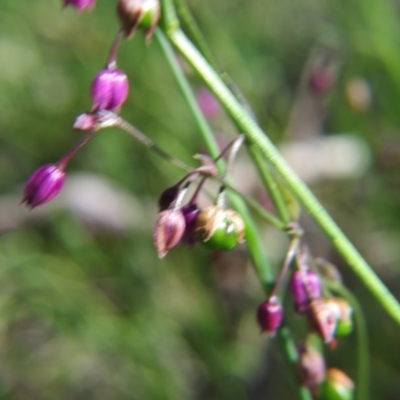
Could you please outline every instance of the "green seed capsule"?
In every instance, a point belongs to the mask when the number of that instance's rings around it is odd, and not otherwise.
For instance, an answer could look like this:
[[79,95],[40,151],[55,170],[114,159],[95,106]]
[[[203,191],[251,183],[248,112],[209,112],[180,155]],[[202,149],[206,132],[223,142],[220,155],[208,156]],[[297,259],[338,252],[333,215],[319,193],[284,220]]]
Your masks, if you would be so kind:
[[354,383],[345,373],[340,370],[335,368],[330,368],[332,369],[328,369],[325,380],[320,387],[320,393],[319,400],[353,400],[354,396]]

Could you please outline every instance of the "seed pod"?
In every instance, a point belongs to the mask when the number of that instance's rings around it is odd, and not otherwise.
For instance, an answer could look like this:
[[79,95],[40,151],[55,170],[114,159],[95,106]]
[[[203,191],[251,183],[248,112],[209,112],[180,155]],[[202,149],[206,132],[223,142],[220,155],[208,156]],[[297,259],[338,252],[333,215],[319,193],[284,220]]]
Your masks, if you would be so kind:
[[266,333],[269,335],[274,335],[276,331],[279,327],[281,325],[283,312],[282,306],[277,297],[273,296],[264,302],[259,305],[257,312],[257,319],[262,333]]
[[128,96],[129,86],[128,78],[124,72],[114,67],[106,68],[98,72],[92,83],[91,90],[91,95],[93,104],[92,107],[92,111],[107,110],[118,112]]
[[29,178],[25,186],[23,196],[22,203],[25,203],[31,209],[40,205],[48,202],[58,195],[61,190],[65,180],[65,172],[57,164],[47,164],[36,170]]
[[214,205],[213,205],[201,210],[197,217],[196,231],[201,241],[208,247],[215,250],[231,250],[239,243],[244,242],[244,233],[245,227],[242,219],[239,214],[232,210],[228,209],[224,209]]
[[345,373],[338,369],[334,368],[327,369],[326,379],[324,383],[320,386],[320,400],[353,400],[355,386],[353,382]]
[[320,280],[319,275],[310,269],[304,270],[296,270],[292,275],[290,281],[290,286],[294,299],[297,311],[301,312],[305,312],[310,300],[315,299],[321,297],[321,284]]
[[353,329],[353,325],[352,318],[353,310],[346,300],[338,297],[334,297],[326,299],[326,303],[330,308],[335,316],[337,325],[335,333],[335,337],[341,337],[349,335]]
[[185,219],[181,211],[173,209],[169,209],[160,213],[155,224],[154,232],[153,237],[155,246],[157,250],[159,258],[164,258],[168,251],[179,243],[184,233],[185,227]]
[[145,30],[146,41],[150,40],[160,17],[160,7],[159,0],[119,0],[117,4],[117,12],[121,22],[122,27],[126,36],[130,36],[135,32],[137,28],[141,28]]

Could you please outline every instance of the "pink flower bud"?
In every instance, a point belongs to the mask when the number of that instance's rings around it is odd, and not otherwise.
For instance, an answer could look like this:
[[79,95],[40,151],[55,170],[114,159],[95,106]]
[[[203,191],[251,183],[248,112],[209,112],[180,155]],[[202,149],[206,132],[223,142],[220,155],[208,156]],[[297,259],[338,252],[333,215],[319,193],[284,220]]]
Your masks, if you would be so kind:
[[128,78],[124,72],[116,68],[105,68],[98,73],[92,82],[91,91],[91,95],[93,103],[92,110],[94,111],[103,110],[118,111],[128,96],[129,86]]
[[198,91],[196,95],[196,99],[199,106],[202,112],[206,118],[210,119],[215,117],[219,112],[221,108],[218,102],[211,92],[210,92],[206,89],[203,88]]
[[326,372],[325,361],[322,355],[317,351],[313,349],[308,349],[304,347],[299,350],[298,369],[301,381],[303,385],[309,388],[314,387],[324,381]]
[[31,209],[35,207],[48,202],[54,198],[60,191],[65,181],[65,172],[56,165],[52,164],[42,166],[31,175],[26,184],[24,190],[22,202],[26,204]]
[[335,333],[337,325],[335,315],[331,308],[328,304],[324,298],[320,298],[311,301],[308,311],[309,320],[314,328],[319,334],[325,343],[330,344],[334,339]]
[[262,332],[270,335],[274,334],[281,324],[283,311],[282,306],[277,297],[273,296],[259,305],[257,313],[257,319]]
[[290,282],[290,286],[296,305],[296,309],[300,312],[304,312],[310,300],[315,299],[321,297],[321,283],[318,274],[313,271],[309,269],[304,270],[297,270],[292,274]]
[[97,121],[97,117],[92,114],[84,113],[77,116],[75,120],[73,126],[74,129],[84,131],[89,131],[93,130],[96,126]]
[[76,8],[78,11],[82,11],[85,9],[92,8],[95,4],[96,0],[64,0],[64,7],[69,6],[69,5]]
[[179,243],[184,233],[185,229],[185,218],[180,210],[169,209],[160,213],[155,224],[154,235],[153,234],[154,242],[155,246],[157,250],[159,258],[163,258],[168,252],[168,251]]

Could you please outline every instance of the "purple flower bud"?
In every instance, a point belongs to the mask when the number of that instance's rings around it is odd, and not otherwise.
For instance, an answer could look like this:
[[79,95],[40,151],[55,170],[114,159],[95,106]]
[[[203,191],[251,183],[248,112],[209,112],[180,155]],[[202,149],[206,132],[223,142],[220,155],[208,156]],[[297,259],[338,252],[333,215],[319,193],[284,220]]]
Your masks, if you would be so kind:
[[292,274],[290,282],[290,286],[296,305],[296,309],[300,312],[304,312],[310,300],[315,299],[321,297],[321,283],[318,274],[308,268],[307,270],[297,270]]
[[179,243],[184,233],[185,229],[185,219],[181,211],[173,209],[169,209],[160,213],[155,224],[154,235],[153,233],[154,243],[158,253],[159,258],[163,258],[168,252],[168,251]]
[[25,203],[31,209],[35,207],[48,202],[54,198],[60,191],[65,181],[65,172],[56,165],[52,164],[48,164],[41,167],[32,174],[25,185],[22,202]]
[[128,78],[124,72],[115,68],[106,68],[98,72],[91,85],[91,95],[93,103],[92,109],[93,111],[104,110],[118,111],[128,96],[129,86]]
[[199,106],[205,117],[209,119],[213,118],[218,114],[220,110],[220,106],[218,102],[214,96],[208,90],[203,88],[198,91],[196,95],[197,102]]
[[277,297],[273,296],[259,305],[257,313],[257,319],[262,332],[269,334],[274,334],[281,324],[283,311],[282,306]]
[[190,203],[184,206],[183,206],[181,210],[184,216],[185,220],[185,230],[181,242],[191,246],[195,244],[197,240],[196,229],[197,217],[200,211],[196,204]]
[[179,186],[174,185],[174,186],[168,188],[164,190],[159,198],[158,203],[160,210],[160,212],[165,210],[169,208],[172,203],[176,200],[180,191],[180,190]]
[[64,0],[64,7],[68,6],[69,5],[76,8],[79,11],[83,11],[84,9],[91,8],[95,5],[96,0]]

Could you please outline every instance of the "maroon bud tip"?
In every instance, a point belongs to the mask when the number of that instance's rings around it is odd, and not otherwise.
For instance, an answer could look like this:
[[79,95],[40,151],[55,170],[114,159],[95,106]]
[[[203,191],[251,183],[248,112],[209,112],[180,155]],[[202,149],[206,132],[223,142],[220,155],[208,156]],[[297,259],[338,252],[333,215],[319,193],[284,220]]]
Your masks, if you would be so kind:
[[258,323],[263,333],[274,334],[281,324],[282,320],[283,311],[282,306],[277,297],[274,296],[261,303],[259,307],[258,306],[257,317]]
[[159,258],[163,258],[167,254],[169,250],[177,245],[180,241],[184,233],[185,227],[185,218],[180,210],[169,209],[160,213],[155,224],[154,235],[153,234],[154,242],[155,246],[157,250]]
[[107,68],[100,71],[93,80],[91,88],[91,95],[93,104],[92,109],[94,111],[103,110],[118,111],[127,98],[129,90],[129,83],[126,74],[122,71],[116,68]]
[[310,84],[313,91],[318,94],[324,94],[328,92],[332,87],[335,81],[335,77],[332,71],[328,68],[320,68],[315,70],[312,74],[310,78]]
[[200,211],[196,204],[190,203],[182,207],[181,211],[184,216],[185,220],[185,230],[181,242],[186,244],[192,246],[197,242],[198,236],[196,232],[197,217]]
[[160,196],[158,201],[159,209],[160,212],[165,210],[169,208],[171,205],[177,198],[180,191],[179,184],[178,186],[174,185],[174,186],[168,188],[163,191]]
[[80,12],[84,10],[89,8],[93,8],[96,2],[96,0],[64,0],[64,7],[70,6],[74,7]]
[[321,283],[318,274],[313,271],[309,269],[303,269],[301,270],[297,270],[292,274],[290,282],[290,286],[294,299],[296,305],[296,309],[300,312],[304,312],[310,300],[318,298],[321,296]]
[[56,165],[52,164],[48,164],[41,167],[32,174],[25,185],[22,202],[25,203],[31,210],[35,207],[48,202],[54,198],[61,190],[65,180],[65,172]]

